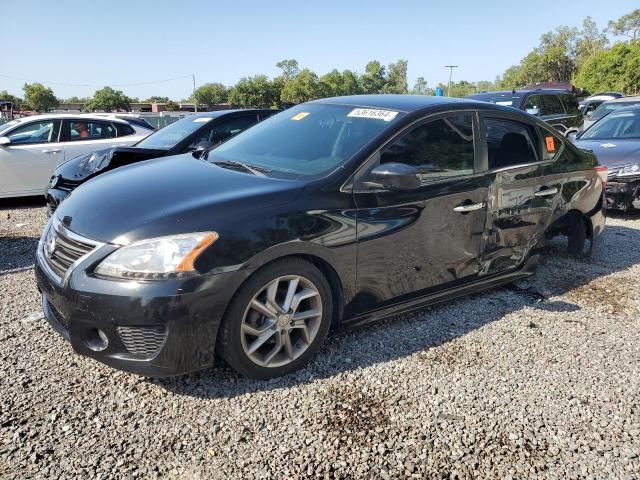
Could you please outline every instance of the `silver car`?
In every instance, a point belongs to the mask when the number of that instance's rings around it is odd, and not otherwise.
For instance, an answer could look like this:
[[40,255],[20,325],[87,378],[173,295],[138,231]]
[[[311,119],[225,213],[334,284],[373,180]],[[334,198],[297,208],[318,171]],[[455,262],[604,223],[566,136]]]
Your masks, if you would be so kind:
[[141,140],[154,131],[150,128],[113,116],[96,115],[51,114],[26,117],[0,125],[0,198],[43,194],[53,170],[64,161],[82,154],[114,146],[129,146]]

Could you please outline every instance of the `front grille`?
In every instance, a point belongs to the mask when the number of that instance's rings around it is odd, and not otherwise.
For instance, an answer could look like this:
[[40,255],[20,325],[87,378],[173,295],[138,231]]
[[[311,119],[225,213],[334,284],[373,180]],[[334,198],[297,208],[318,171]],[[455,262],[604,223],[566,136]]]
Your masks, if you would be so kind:
[[69,192],[73,190],[79,186],[81,182],[67,179],[60,177],[57,183],[55,188],[65,191]]
[[62,278],[73,264],[79,259],[92,251],[96,245],[81,240],[77,235],[71,235],[64,233],[63,229],[56,230],[55,226],[51,226],[48,233],[45,238],[44,247],[44,253],[47,264],[55,274]]
[[125,347],[131,354],[143,359],[149,359],[155,357],[163,345],[166,339],[166,328],[162,326],[118,326],[117,331]]

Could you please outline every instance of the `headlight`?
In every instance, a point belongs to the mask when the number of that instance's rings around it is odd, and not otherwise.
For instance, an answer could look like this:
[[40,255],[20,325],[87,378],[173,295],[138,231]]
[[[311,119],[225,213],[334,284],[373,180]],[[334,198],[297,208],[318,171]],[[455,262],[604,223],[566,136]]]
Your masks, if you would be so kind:
[[95,270],[96,274],[109,277],[132,279],[142,279],[155,280],[177,278],[187,276],[195,271],[194,263],[202,251],[217,240],[218,236],[217,232],[198,232],[157,238],[140,241],[120,248],[104,259]]
[[110,150],[94,152],[90,154],[84,154],[82,159],[78,165],[81,172],[82,172],[82,176],[87,176],[103,169],[107,165],[109,158]]
[[624,167],[618,172],[618,176],[632,175],[636,175],[640,174],[640,164],[632,164]]

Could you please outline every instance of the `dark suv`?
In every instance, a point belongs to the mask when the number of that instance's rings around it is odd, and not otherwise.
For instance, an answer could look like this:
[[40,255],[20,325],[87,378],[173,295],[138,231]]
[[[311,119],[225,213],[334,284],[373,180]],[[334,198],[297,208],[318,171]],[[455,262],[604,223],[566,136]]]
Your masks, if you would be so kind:
[[565,135],[579,129],[583,120],[576,95],[565,90],[534,89],[536,90],[518,90],[489,92],[472,95],[467,98],[488,102],[500,105],[513,107],[533,115],[548,123]]
[[552,235],[566,234],[570,252],[586,254],[605,228],[602,207],[606,174],[591,153],[579,150],[547,124],[519,111],[482,102],[426,96],[394,95],[364,95],[325,99],[298,105],[250,128],[197,158],[187,153],[122,168],[88,182],[60,205],[43,232],[37,251],[36,275],[47,320],[79,352],[112,366],[147,375],[169,375],[207,368],[219,353],[230,366],[248,377],[267,378],[288,373],[305,364],[319,349],[331,326],[354,326],[469,293],[487,289],[531,275],[537,260],[533,251]]

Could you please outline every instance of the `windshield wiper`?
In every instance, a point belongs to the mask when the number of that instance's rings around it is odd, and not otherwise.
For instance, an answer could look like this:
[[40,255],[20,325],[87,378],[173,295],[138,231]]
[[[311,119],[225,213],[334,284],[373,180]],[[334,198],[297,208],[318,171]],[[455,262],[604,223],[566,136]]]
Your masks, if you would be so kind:
[[259,166],[247,164],[241,162],[228,160],[220,160],[218,161],[213,161],[214,164],[224,167],[231,168],[235,168],[239,167],[255,175],[260,176],[265,176],[265,174],[271,172],[271,170]]

